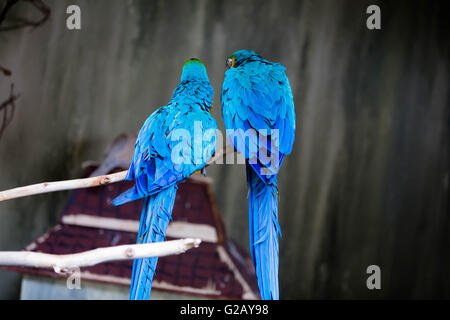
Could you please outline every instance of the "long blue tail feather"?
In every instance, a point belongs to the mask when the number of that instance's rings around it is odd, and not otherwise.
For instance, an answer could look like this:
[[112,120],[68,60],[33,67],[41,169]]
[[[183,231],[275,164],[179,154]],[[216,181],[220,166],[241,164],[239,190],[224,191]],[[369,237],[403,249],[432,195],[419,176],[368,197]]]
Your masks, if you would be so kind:
[[281,233],[278,221],[278,198],[277,181],[276,176],[272,176],[269,183],[264,182],[254,170],[252,166],[247,164],[247,178],[249,193],[249,219],[250,249],[253,263],[256,271],[261,297],[264,300],[279,300],[278,272],[279,260],[278,254],[279,250],[278,237]]
[[[138,236],[137,243],[147,243],[160,242],[164,240],[168,225],[171,219],[171,215],[176,195],[177,185],[174,185],[154,195],[145,198],[142,211]],[[150,297],[150,293],[152,285],[152,281],[155,271],[158,258],[153,256],[152,258],[136,259],[133,265],[132,277],[130,291],[130,300],[148,300]]]

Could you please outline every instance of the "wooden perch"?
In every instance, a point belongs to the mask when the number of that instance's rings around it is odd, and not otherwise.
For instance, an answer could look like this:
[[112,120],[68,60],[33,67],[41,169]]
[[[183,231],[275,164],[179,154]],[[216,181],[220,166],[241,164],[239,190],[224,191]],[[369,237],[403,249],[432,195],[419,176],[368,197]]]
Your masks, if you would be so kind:
[[52,192],[59,191],[93,187],[110,184],[116,182],[123,181],[126,175],[127,171],[123,171],[112,174],[96,177],[53,182],[48,182],[21,187],[1,192],[0,193],[0,202],[17,198],[33,195]]
[[[59,191],[70,190],[85,188],[95,187],[123,181],[127,173],[127,170],[102,176],[79,179],[51,182],[46,182],[12,189],[0,192],[0,202],[22,197]],[[225,149],[215,153],[206,166],[210,166],[219,159],[233,150],[229,145]]]
[[0,252],[0,266],[18,266],[44,268],[53,268],[56,273],[66,273],[76,268],[87,267],[113,260],[128,260],[152,257],[158,257],[183,253],[192,248],[197,247],[202,243],[200,239],[188,238],[184,239],[144,244],[132,245],[128,245],[100,248],[80,253],[63,255],[57,255],[34,252],[18,251],[20,252]]

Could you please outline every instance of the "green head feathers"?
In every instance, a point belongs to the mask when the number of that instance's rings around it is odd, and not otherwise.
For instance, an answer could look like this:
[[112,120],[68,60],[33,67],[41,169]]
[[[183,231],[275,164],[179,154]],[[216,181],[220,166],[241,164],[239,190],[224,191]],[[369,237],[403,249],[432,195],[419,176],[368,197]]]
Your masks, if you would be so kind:
[[201,80],[205,81],[209,81],[206,71],[206,67],[204,65],[199,59],[195,58],[191,58],[184,64],[181,79],[183,81],[189,81],[196,80],[201,81]]
[[203,66],[204,67],[203,63],[201,62],[202,61],[196,58],[192,58],[188,60],[187,60],[184,65],[183,67],[186,67],[187,65],[194,64],[199,64]]

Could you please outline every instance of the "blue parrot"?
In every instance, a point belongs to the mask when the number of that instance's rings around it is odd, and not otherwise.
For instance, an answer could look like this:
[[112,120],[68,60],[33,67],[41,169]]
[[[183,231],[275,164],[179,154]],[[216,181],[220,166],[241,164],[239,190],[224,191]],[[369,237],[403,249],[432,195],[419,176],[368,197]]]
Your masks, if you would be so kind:
[[278,221],[278,199],[277,176],[285,155],[291,153],[295,137],[295,114],[293,97],[291,88],[283,66],[264,59],[254,51],[240,50],[228,57],[226,63],[229,68],[225,73],[225,77],[222,89],[222,108],[223,118],[228,138],[235,149],[243,155],[246,160],[249,208],[250,248],[252,259],[256,272],[261,298],[265,300],[274,299],[279,299],[278,276],[279,259],[278,254],[279,249],[278,238],[281,233]]
[[[213,96],[213,89],[209,81],[205,67],[201,61],[193,58],[187,61],[183,67],[180,84],[176,88],[168,104],[158,109],[149,116],[140,131],[136,142],[134,155],[125,180],[134,180],[135,185],[114,199],[112,203],[116,206],[137,199],[144,198],[137,243],[147,243],[163,241],[170,221],[178,184],[183,182],[192,174],[197,171],[202,170],[215,152],[217,132],[217,124],[210,112]],[[130,292],[130,300],[149,300],[152,283],[152,279],[157,265],[157,257],[134,260]]]

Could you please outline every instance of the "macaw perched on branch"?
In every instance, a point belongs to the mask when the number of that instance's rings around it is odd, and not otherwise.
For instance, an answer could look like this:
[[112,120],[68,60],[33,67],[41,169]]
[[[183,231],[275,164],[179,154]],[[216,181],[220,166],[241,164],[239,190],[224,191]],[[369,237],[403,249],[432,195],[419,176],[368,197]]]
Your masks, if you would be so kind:
[[[137,199],[144,198],[137,243],[159,242],[164,240],[168,224],[171,218],[178,183],[183,183],[192,173],[203,169],[215,151],[216,144],[217,124],[209,111],[212,105],[213,89],[209,81],[205,67],[199,59],[190,59],[184,65],[180,83],[175,90],[169,103],[152,113],[146,121],[141,129],[136,142],[134,155],[126,179],[135,181],[134,187],[115,198],[112,203],[116,206]],[[157,265],[157,257],[144,259],[139,259],[134,261],[130,293],[130,300],[144,300],[149,299],[152,283],[152,279]]]
[[295,114],[293,97],[290,85],[283,66],[264,59],[254,51],[243,50],[233,53],[227,60],[228,69],[225,74],[222,90],[222,112],[228,138],[236,150],[240,152],[245,158],[249,193],[249,209],[250,249],[257,276],[261,299],[279,299],[278,276],[278,235],[281,234],[278,219],[278,199],[277,176],[285,155],[291,153],[295,136]]

